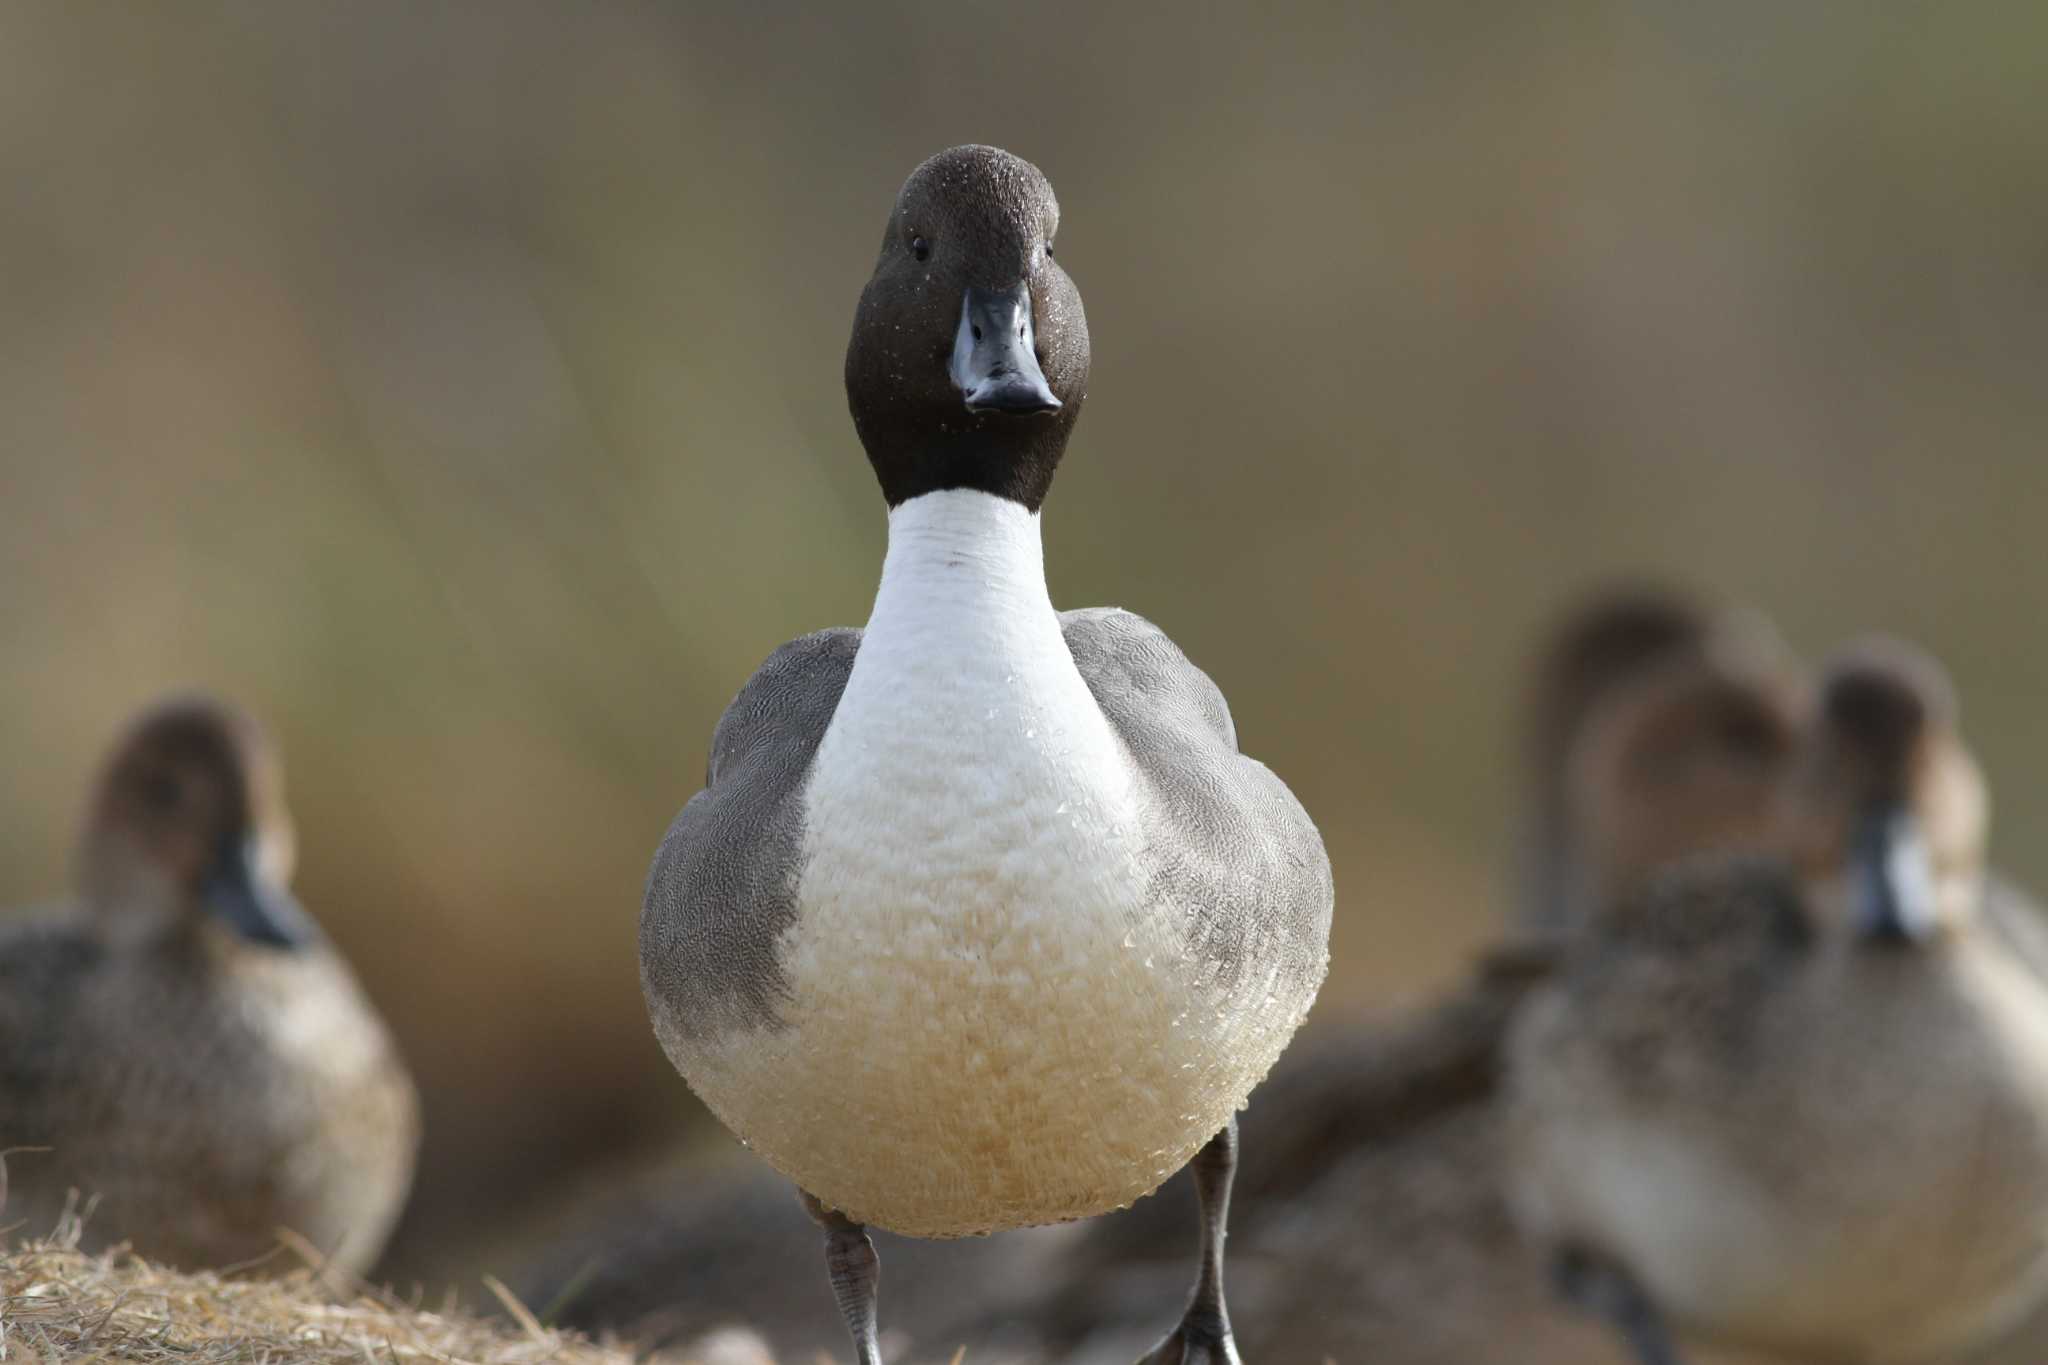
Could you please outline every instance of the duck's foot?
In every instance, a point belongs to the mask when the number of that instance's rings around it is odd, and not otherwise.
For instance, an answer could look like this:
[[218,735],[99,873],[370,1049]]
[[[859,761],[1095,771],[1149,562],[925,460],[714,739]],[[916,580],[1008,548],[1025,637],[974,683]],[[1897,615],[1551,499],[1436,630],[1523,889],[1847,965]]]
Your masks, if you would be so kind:
[[1234,1116],[1225,1128],[1215,1135],[1190,1162],[1200,1205],[1201,1227],[1200,1263],[1195,1289],[1180,1325],[1140,1361],[1138,1365],[1242,1365],[1231,1330],[1223,1292],[1223,1245],[1226,1237],[1230,1192],[1238,1156],[1238,1129]]
[[1621,1338],[1640,1365],[1685,1365],[1663,1316],[1649,1296],[1626,1270],[1604,1257],[1585,1248],[1568,1246],[1556,1252],[1552,1264],[1553,1283],[1561,1299],[1607,1323]]
[[879,1260],[865,1227],[822,1205],[816,1198],[800,1189],[799,1194],[808,1213],[826,1232],[826,1260],[832,1287],[855,1347],[857,1365],[881,1365],[877,1324]]
[[1142,1359],[1137,1365],[1243,1365],[1228,1326],[1201,1326],[1185,1321]]

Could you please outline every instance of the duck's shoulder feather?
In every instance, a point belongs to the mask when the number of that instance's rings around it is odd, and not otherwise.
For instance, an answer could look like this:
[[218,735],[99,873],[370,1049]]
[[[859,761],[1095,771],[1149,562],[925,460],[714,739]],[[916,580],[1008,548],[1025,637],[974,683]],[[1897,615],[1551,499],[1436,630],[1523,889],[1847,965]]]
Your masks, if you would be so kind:
[[1147,844],[1153,864],[1153,894],[1187,916],[1191,955],[1216,967],[1226,987],[1255,966],[1272,970],[1272,989],[1311,997],[1322,975],[1334,896],[1329,863],[1319,832],[1292,793],[1265,765],[1239,752],[1232,715],[1218,687],[1161,630],[1143,617],[1114,607],[1062,612],[1062,631],[1076,666],[1144,782]]
[[706,1037],[736,1028],[773,1027],[788,988],[775,945],[796,918],[804,782],[848,681],[863,633],[858,628],[834,628],[799,637],[773,652],[724,711],[712,735],[705,785],[676,817],[656,854],[646,887],[639,935],[643,984],[659,1033]]

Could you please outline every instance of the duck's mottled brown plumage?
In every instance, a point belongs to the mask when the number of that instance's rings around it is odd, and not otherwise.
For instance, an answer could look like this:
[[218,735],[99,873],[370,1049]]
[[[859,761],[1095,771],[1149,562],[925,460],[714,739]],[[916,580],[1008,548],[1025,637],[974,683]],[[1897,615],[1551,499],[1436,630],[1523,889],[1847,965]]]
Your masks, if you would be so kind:
[[48,1148],[13,1156],[4,1221],[46,1233],[78,1190],[88,1246],[128,1240],[149,1257],[186,1266],[220,1266],[260,1258],[275,1248],[277,1227],[293,1228],[348,1268],[364,1269],[379,1252],[409,1185],[418,1129],[416,1094],[390,1039],[337,953],[315,932],[293,947],[253,942],[210,912],[206,875],[214,850],[254,840],[257,877],[282,883],[290,868],[290,842],[275,760],[251,721],[218,703],[188,697],[146,712],[114,752],[95,791],[79,853],[80,900],[63,912],[15,921],[0,929],[0,1148]]
[[1535,1241],[1592,1257],[1633,1282],[1665,1316],[1708,1337],[1833,1361],[1953,1361],[1997,1338],[2048,1286],[2048,991],[2017,941],[2014,893],[1984,879],[1985,800],[1937,666],[1894,645],[1845,651],[1828,671],[1759,843],[1747,851],[1720,850],[1673,866],[1600,920],[1564,975],[1521,1011],[1510,1048],[1516,1207]]

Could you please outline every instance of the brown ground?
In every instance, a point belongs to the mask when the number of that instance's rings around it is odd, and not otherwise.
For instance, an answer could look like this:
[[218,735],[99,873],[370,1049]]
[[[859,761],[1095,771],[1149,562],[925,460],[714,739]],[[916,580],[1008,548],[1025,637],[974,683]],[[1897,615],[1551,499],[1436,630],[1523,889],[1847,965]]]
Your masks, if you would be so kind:
[[409,1305],[360,1283],[331,1293],[312,1262],[276,1279],[184,1273],[155,1266],[116,1250],[97,1256],[84,1256],[61,1239],[26,1243],[0,1255],[0,1358],[33,1361],[108,1360],[213,1365],[341,1365],[396,1365],[410,1361],[473,1362],[477,1365],[628,1365],[630,1355],[542,1325],[506,1298],[511,1321],[488,1321],[452,1304],[437,1311]]

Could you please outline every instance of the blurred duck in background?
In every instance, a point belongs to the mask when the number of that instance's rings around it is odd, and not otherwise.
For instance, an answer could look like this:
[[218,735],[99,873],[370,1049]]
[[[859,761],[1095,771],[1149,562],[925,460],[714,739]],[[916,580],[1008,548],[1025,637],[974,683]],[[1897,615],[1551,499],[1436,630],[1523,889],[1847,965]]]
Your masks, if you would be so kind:
[[276,755],[249,717],[212,699],[185,696],[143,712],[115,748],[94,788],[76,863],[76,902],[56,914],[28,916],[0,927],[0,1148],[16,1151],[4,1218],[22,1234],[47,1235],[73,1210],[87,1248],[128,1241],[144,1256],[195,1269],[258,1261],[278,1249],[278,1227],[296,1231],[343,1269],[364,1270],[377,1256],[408,1192],[418,1134],[417,1095],[391,1040],[345,964],[287,889],[295,852]]
[[[1600,811],[1589,810],[1587,794],[1572,792],[1574,758],[1588,731],[1650,677],[1690,675],[1702,694],[1697,704],[1711,707],[1716,689],[1729,703],[1752,683],[1787,673],[1786,650],[1774,627],[1755,610],[1711,606],[1674,590],[1647,584],[1626,584],[1592,593],[1553,624],[1531,667],[1522,726],[1522,807],[1511,897],[1511,928],[1540,938],[1569,930],[1583,913],[1606,902],[1615,892],[1589,863],[1589,854],[1600,847],[1603,832],[1583,828],[1584,820],[1613,814],[1614,794],[1589,796]],[[1707,717],[1666,719],[1679,754],[1706,754],[1710,782],[1742,781],[1736,749],[1688,748]],[[1682,810],[1666,809],[1655,793],[1643,793],[1650,814],[1639,834],[1686,848],[1704,832]],[[1686,772],[1669,769],[1625,776],[1631,786],[1649,782],[1677,783],[1681,799],[1747,811],[1740,794],[1691,789]],[[1635,863],[1655,862],[1648,849],[1635,849]],[[1617,850],[1597,855],[1612,861],[1623,855]]]
[[1986,880],[1986,788],[1957,731],[1957,704],[1938,665],[1902,645],[1873,643],[1846,651],[1830,665],[1773,809],[1767,851],[1720,850],[1677,862],[1591,925],[1566,968],[1520,1011],[1510,1049],[1514,1209],[1568,1295],[1608,1320],[1644,1365],[1678,1360],[1670,1329],[1823,1362],[1947,1362],[1994,1341],[2039,1301],[2048,1283],[2048,988],[2001,924],[2025,912],[2015,892]]
[[1554,933],[1567,923],[1573,898],[1572,854],[1575,843],[1566,791],[1567,756],[1591,715],[1617,690],[1662,663],[1701,656],[1711,631],[1708,609],[1685,595],[1654,586],[1618,585],[1576,605],[1552,625],[1528,673],[1521,730],[1522,804],[1511,897],[1512,927],[1535,934]]
[[1677,862],[1716,853],[1743,853],[1761,849],[1771,836],[1780,792],[1799,742],[1801,687],[1783,648],[1752,612],[1727,613],[1713,633],[1700,636],[1699,649],[1643,661],[1632,677],[1616,679],[1561,753],[1558,846],[1550,858],[1567,884],[1550,938],[1553,947],[1595,930],[1634,894]]

